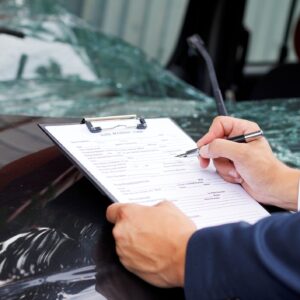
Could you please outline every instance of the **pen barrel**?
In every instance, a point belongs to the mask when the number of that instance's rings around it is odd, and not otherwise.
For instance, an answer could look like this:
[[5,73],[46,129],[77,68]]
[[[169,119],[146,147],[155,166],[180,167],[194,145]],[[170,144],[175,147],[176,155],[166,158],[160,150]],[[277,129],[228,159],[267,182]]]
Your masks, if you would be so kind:
[[238,136],[233,137],[227,139],[234,142],[242,143],[245,143],[246,141],[245,135],[240,135]]
[[228,139],[228,140],[240,143],[243,143],[250,142],[264,135],[262,130],[259,130],[251,133],[250,133],[229,138]]

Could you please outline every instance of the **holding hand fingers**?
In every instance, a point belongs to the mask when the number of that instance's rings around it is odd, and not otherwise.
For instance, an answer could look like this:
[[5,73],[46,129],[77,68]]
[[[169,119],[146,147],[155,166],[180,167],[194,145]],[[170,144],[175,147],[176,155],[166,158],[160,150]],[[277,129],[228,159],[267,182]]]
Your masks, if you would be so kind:
[[122,264],[129,270],[148,282],[160,287],[174,287],[183,286],[184,276],[185,254],[188,240],[196,228],[193,222],[189,219],[177,208],[170,202],[165,201],[151,207],[134,204],[113,204],[107,208],[107,219],[114,224],[113,234],[116,242],[116,250]]

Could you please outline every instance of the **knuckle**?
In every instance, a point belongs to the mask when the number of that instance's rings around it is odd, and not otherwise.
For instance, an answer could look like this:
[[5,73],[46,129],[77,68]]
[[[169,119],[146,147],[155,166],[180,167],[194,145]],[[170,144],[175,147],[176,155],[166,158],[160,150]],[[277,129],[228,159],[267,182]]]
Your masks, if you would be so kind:
[[216,116],[213,120],[212,122],[209,130],[213,130],[213,127],[214,129],[217,125],[218,127],[218,124],[222,123],[224,117],[222,116]]
[[167,207],[175,207],[175,206],[173,202],[169,200],[165,200],[164,203],[166,206]]
[[117,244],[116,245],[115,250],[117,254],[117,256],[118,254],[120,261],[123,256],[123,252],[121,247]]
[[168,200],[164,200],[160,202],[157,207],[166,212],[167,211],[173,210],[176,207],[174,203]]
[[157,204],[156,206],[159,207],[169,207],[171,204],[171,202],[165,199],[164,199],[158,203]]
[[124,207],[120,208],[118,216],[118,219],[121,220],[127,219],[129,216],[129,211],[127,206],[122,206]]
[[120,240],[122,237],[123,236],[119,226],[116,225],[116,227],[115,225],[112,231],[113,237],[114,235],[115,240]]
[[218,123],[222,123],[223,121],[227,121],[232,120],[232,122],[235,118],[228,116],[216,116],[213,120],[213,122]]
[[225,119],[227,117],[221,116],[216,116],[213,120],[213,122],[219,122]]
[[170,206],[171,204],[172,203],[168,200],[164,199],[161,203],[163,205],[165,205]]

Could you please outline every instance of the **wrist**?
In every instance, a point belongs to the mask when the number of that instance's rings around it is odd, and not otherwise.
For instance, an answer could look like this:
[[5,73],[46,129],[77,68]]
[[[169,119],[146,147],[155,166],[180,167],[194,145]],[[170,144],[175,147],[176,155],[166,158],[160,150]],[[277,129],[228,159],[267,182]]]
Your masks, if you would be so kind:
[[276,195],[276,203],[273,203],[277,206],[288,210],[297,211],[298,207],[298,199],[300,172],[300,170],[294,169],[285,165],[283,165],[279,173],[281,173],[277,177],[275,189]]

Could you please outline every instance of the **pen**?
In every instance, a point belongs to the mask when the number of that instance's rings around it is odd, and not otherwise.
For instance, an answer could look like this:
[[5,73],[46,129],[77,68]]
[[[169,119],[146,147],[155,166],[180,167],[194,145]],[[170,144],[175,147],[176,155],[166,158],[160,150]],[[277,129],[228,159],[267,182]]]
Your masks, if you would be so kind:
[[[245,143],[250,142],[257,139],[262,136],[263,136],[263,131],[261,130],[259,130],[257,131],[245,134],[232,137],[228,138],[228,140],[240,143]],[[198,157],[200,148],[197,148],[186,151],[187,152],[174,156],[177,157],[185,157],[194,156],[196,153]]]

